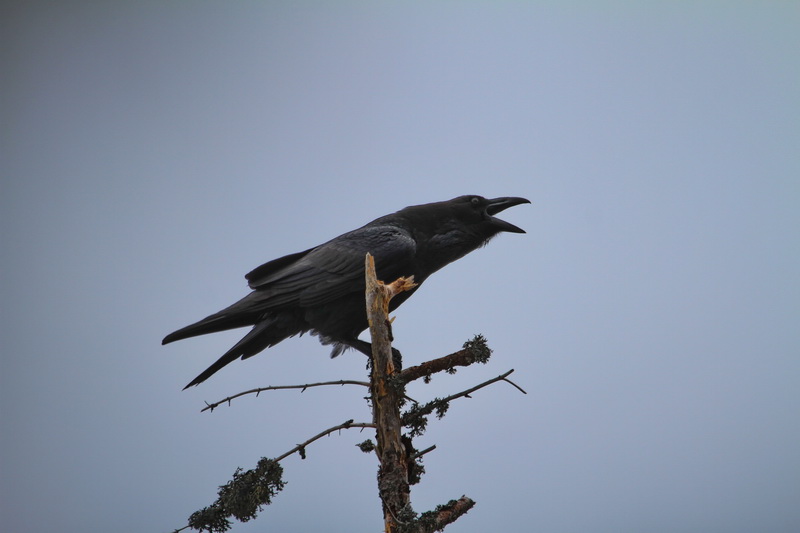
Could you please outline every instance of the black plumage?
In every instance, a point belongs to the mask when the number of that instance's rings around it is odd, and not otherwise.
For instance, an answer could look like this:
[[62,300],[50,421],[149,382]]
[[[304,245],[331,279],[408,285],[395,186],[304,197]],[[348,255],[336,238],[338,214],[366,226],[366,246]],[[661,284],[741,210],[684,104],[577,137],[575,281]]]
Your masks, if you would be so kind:
[[378,278],[388,282],[402,276],[414,276],[417,287],[394,298],[389,306],[392,311],[409,297],[434,272],[485,244],[500,232],[525,233],[522,229],[493,216],[508,207],[530,202],[524,198],[510,197],[488,199],[478,196],[462,196],[448,201],[412,206],[379,218],[362,227],[339,236],[321,245],[265,263],[245,275],[252,292],[233,305],[168,335],[163,340],[163,344],[190,337],[252,325],[251,331],[187,386],[197,385],[237,358],[248,358],[289,337],[307,332],[317,335],[323,344],[333,344],[332,356],[337,356],[345,347],[353,347],[365,353],[370,351],[370,344],[357,338],[368,327],[365,308],[364,260],[367,251],[374,256]]

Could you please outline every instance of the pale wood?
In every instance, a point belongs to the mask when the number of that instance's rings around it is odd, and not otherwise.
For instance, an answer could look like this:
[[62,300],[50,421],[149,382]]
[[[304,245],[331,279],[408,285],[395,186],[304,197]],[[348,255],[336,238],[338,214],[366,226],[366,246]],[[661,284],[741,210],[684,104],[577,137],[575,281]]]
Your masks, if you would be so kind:
[[392,297],[415,286],[412,278],[401,278],[389,284],[385,284],[377,279],[373,257],[367,253],[365,261],[366,305],[372,344],[372,385],[371,389],[373,416],[373,420],[376,426],[376,450],[380,464],[378,476],[379,493],[383,503],[385,533],[396,533],[398,526],[396,517],[409,504],[410,492],[408,477],[408,457],[401,439],[402,429],[400,411],[403,395],[402,386],[393,385],[390,380],[401,369],[396,369],[393,361],[391,343],[391,321],[388,316],[389,304]]

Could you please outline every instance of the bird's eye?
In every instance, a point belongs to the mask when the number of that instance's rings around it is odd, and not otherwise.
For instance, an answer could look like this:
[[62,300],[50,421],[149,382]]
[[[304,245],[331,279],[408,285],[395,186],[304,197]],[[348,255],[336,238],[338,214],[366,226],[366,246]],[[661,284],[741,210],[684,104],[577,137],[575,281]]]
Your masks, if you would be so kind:
[[476,197],[472,197],[474,198],[471,198],[471,203],[473,207],[478,207],[480,204],[480,199]]

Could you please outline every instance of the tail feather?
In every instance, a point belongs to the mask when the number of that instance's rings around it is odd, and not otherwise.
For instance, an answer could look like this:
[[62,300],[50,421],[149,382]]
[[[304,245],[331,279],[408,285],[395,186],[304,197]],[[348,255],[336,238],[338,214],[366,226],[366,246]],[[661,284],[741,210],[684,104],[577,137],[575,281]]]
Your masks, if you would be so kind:
[[275,320],[266,319],[255,325],[252,330],[210,366],[190,382],[184,389],[200,384],[225,366],[239,358],[245,359],[258,353],[268,347],[276,344],[290,335],[275,328]]
[[166,336],[162,341],[162,345],[187,338],[253,325],[253,321],[250,317],[240,314],[236,315],[217,313],[205,318],[197,322],[177,330]]

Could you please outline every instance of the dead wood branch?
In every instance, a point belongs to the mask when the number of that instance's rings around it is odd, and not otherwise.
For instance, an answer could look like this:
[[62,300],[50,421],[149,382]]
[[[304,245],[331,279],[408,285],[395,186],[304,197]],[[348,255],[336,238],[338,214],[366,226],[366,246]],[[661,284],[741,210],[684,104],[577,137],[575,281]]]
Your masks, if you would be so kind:
[[396,518],[401,511],[409,506],[410,496],[407,450],[401,438],[402,430],[400,408],[404,394],[403,387],[398,387],[392,380],[396,372],[391,345],[391,322],[388,316],[389,303],[392,297],[415,286],[412,278],[400,278],[389,285],[377,280],[373,256],[366,254],[365,262],[366,306],[372,344],[372,366],[371,389],[373,420],[377,427],[376,436],[376,450],[380,464],[378,476],[379,494],[383,504],[385,533],[394,533],[398,531],[398,522]]
[[343,429],[358,428],[375,428],[375,424],[371,423],[355,423],[352,419],[343,423],[325,430],[293,448],[287,452],[275,458],[274,461],[278,462],[295,453],[300,453],[301,458],[305,459],[305,449],[308,445],[321,438]]
[[398,374],[397,379],[404,384],[420,378],[429,379],[432,374],[444,371],[449,372],[454,372],[456,367],[461,366],[468,366],[475,363],[486,363],[491,355],[492,351],[487,345],[485,338],[481,335],[477,335],[471,340],[465,343],[463,349],[448,355],[425,362],[419,365],[407,368]]
[[451,401],[462,397],[471,398],[470,394],[480,389],[499,381],[505,381],[512,385],[523,393],[527,394],[523,389],[506,378],[515,371],[512,369],[503,374],[460,392],[448,396],[444,398],[437,398],[423,404],[415,404],[404,412],[402,416],[402,423],[404,427],[408,428],[408,433],[411,438],[422,435],[426,431],[428,420],[427,416],[435,411],[437,418],[442,418],[448,410]]
[[426,520],[428,513],[424,513],[420,518],[420,526],[417,530],[418,533],[432,533],[436,531],[441,531],[446,526],[454,522],[461,516],[470,510],[476,504],[473,500],[465,496],[463,496],[457,500],[453,500],[444,505],[438,506],[436,510],[431,512],[431,522],[427,525]]
[[352,380],[338,380],[336,381],[321,382],[299,385],[288,385],[263,387],[241,392],[225,398],[217,402],[211,403],[206,402],[206,406],[200,411],[203,412],[208,410],[212,411],[221,404],[228,403],[229,405],[232,400],[246,395],[253,394],[259,395],[260,392],[274,390],[299,389],[303,392],[308,388],[321,386],[342,385],[358,385],[369,388],[369,383],[367,382]]

